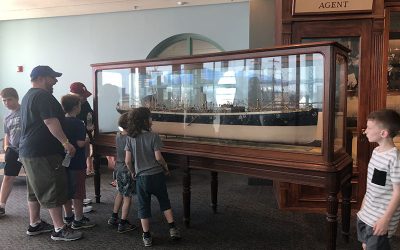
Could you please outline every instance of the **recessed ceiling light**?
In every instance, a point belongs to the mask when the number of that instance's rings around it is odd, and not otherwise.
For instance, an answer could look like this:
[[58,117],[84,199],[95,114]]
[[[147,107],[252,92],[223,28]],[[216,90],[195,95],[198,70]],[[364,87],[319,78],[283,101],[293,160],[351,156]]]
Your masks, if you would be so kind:
[[183,6],[181,5],[185,5],[189,2],[179,1],[178,0],[177,5]]

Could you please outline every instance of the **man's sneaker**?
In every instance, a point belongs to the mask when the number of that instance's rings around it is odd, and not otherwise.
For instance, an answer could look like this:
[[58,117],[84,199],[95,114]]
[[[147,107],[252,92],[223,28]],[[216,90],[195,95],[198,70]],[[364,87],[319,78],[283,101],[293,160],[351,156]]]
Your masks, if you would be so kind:
[[152,239],[151,235],[150,237],[146,237],[145,238],[144,233],[142,237],[143,241],[145,247],[149,247],[152,246]]
[[71,226],[71,225],[74,220],[74,215],[69,216],[71,217],[64,217],[63,221],[66,225],[67,223],[67,226]]
[[26,232],[27,235],[32,236],[37,235],[42,233],[51,232],[53,229],[54,228],[53,225],[49,224],[46,222],[42,220],[41,221],[37,226],[33,227],[30,224],[27,231]]
[[173,240],[177,240],[181,239],[181,237],[180,230],[176,227],[171,228],[169,229],[170,237]]
[[83,235],[81,232],[75,231],[68,227],[65,226],[58,232],[53,231],[50,238],[56,241],[71,241],[80,239]]
[[88,198],[84,199],[83,200],[83,205],[87,205],[92,203],[92,199]]
[[126,220],[125,222],[120,222],[118,225],[118,230],[116,230],[120,233],[123,233],[137,229],[138,228],[134,225],[130,224],[130,222]]
[[118,225],[120,221],[118,217],[117,218],[112,216],[108,219],[108,224],[114,226],[118,226]]
[[90,228],[95,226],[96,224],[90,222],[90,220],[86,217],[83,216],[81,220],[77,221],[75,219],[72,223],[72,224],[71,228],[73,229],[77,229]]
[[0,217],[4,216],[5,214],[5,208],[4,207],[0,207]]

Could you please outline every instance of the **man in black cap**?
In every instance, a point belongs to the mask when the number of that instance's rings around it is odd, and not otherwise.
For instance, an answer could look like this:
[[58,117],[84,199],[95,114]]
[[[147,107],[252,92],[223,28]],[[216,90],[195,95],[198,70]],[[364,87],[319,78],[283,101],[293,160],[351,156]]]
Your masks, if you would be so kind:
[[[61,76],[62,73],[57,72],[48,66],[36,66],[30,74],[32,87],[23,98],[21,104],[21,128],[20,151],[20,158],[24,166],[27,175],[28,203],[30,219],[30,224],[26,233],[30,236],[52,231],[51,238],[54,240],[62,240],[69,241],[78,239],[82,237],[82,233],[70,229],[64,224],[62,214],[62,206],[67,200],[67,178],[65,169],[62,165],[63,156],[65,151],[72,156],[75,154],[75,149],[69,142],[61,126],[64,119],[64,113],[60,104],[53,95],[53,87],[57,82],[56,78]],[[53,226],[40,219],[40,206],[48,208],[54,225],[54,231]]]

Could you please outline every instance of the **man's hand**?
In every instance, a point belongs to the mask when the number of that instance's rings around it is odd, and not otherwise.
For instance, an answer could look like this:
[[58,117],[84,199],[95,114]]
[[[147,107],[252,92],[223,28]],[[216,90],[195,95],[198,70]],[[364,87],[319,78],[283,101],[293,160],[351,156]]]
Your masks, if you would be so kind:
[[388,228],[390,220],[388,220],[384,217],[382,217],[376,222],[373,228],[373,235],[377,235],[379,236],[387,234],[388,230]]
[[71,144],[70,143],[66,143],[64,146],[65,151],[71,156],[73,157],[75,155],[76,151],[75,147]]

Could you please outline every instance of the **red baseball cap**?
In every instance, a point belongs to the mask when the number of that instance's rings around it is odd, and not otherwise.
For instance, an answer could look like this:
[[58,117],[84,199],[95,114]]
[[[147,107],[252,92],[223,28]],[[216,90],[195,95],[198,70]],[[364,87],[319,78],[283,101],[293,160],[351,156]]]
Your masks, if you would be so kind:
[[70,85],[70,92],[76,94],[77,94],[81,96],[86,98],[92,95],[92,93],[88,91],[83,83],[79,82],[75,82]]

